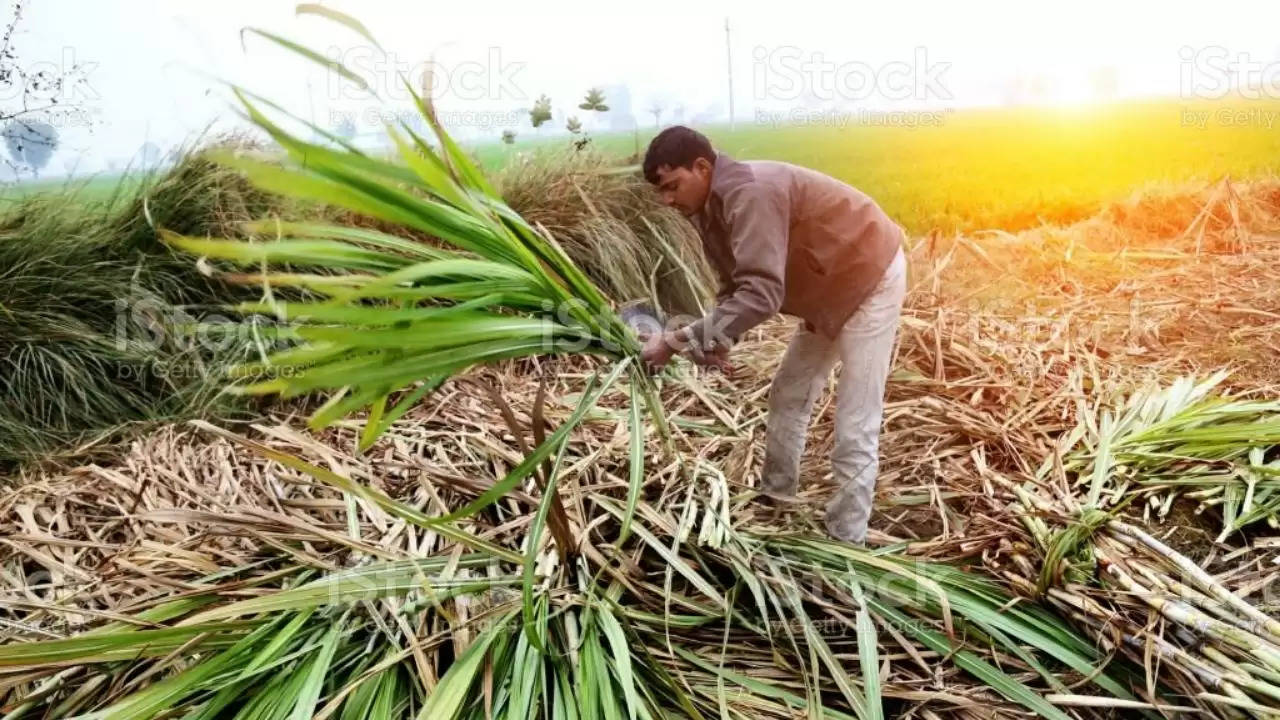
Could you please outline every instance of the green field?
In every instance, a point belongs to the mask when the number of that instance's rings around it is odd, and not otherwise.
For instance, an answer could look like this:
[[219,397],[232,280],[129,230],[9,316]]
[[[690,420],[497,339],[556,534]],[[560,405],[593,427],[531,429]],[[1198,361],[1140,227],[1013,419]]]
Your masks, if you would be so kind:
[[85,201],[105,201],[116,195],[126,197],[142,185],[143,180],[140,174],[103,174],[80,178],[32,181],[12,184],[0,189],[0,209],[36,195],[56,193],[61,194],[73,194],[79,199]]
[[[1197,103],[1163,101],[1061,109],[977,109],[945,113],[937,127],[894,127],[817,125],[773,127],[741,121],[735,130],[722,125],[705,129],[718,148],[742,159],[777,159],[812,167],[851,183],[875,197],[893,217],[916,233],[993,228],[1016,230],[1040,224],[1070,222],[1095,213],[1101,205],[1150,186],[1270,174],[1280,170],[1280,102]],[[517,151],[560,152],[568,141],[530,139],[508,147],[497,142],[477,149],[484,163],[498,167]],[[594,143],[602,150],[622,156],[632,156],[638,139],[629,134],[598,136]],[[1208,119],[1202,127],[1184,121],[1184,113],[1200,113],[1191,117]],[[638,136],[641,149],[654,132],[649,129]]]
[[[916,128],[831,124],[777,127],[745,121],[732,130],[727,125],[704,128],[718,148],[742,159],[776,159],[805,165],[833,175],[871,194],[891,215],[914,233],[964,231],[994,228],[1017,230],[1045,223],[1068,223],[1093,214],[1104,204],[1153,186],[1249,177],[1280,172],[1280,102],[1188,103],[1161,101],[1073,108],[971,109],[940,114],[938,126]],[[135,176],[102,175],[83,180],[13,184],[0,193],[0,207],[37,193],[73,190],[84,200],[104,200]],[[568,138],[526,138],[509,146],[497,141],[474,146],[475,153],[486,167],[496,171],[520,153],[554,157],[571,151]],[[635,162],[636,147],[642,150],[655,131],[648,129],[635,133],[594,135],[592,147],[618,158],[620,163]]]

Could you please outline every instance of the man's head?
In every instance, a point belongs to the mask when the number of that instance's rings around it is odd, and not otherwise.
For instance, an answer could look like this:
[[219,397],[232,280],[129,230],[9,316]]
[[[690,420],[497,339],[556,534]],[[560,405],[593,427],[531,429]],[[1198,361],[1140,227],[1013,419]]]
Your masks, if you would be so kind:
[[690,128],[682,126],[672,126],[661,131],[649,144],[643,163],[644,177],[655,186],[664,204],[676,209],[687,216],[692,215],[702,209],[709,193],[715,158],[715,154],[709,141],[704,135]]

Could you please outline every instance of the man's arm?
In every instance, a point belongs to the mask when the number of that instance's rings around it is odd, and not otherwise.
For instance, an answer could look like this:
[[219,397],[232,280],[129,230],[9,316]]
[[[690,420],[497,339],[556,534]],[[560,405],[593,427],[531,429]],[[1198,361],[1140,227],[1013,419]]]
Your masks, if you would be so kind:
[[751,182],[734,189],[723,198],[733,257],[732,292],[718,300],[717,306],[705,317],[678,332],[676,339],[680,342],[689,342],[706,351],[735,339],[746,331],[777,313],[783,303],[789,212],[789,201],[777,187],[757,182]]
[[727,272],[718,264],[714,264],[717,277],[718,285],[717,291],[715,297],[715,304],[718,305],[728,300],[732,295],[735,289],[734,283],[732,275]]

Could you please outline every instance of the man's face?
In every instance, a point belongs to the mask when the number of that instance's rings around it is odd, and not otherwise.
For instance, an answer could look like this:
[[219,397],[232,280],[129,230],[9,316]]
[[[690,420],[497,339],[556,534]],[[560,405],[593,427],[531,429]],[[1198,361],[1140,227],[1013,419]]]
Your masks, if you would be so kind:
[[663,203],[674,208],[686,216],[692,216],[704,207],[709,192],[712,169],[711,163],[705,158],[699,157],[690,168],[661,165],[657,170],[657,178],[656,189]]

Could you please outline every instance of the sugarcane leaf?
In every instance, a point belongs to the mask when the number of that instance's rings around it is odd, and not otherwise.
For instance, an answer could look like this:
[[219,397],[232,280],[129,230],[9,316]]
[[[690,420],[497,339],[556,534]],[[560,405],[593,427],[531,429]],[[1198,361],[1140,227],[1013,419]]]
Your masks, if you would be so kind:
[[861,586],[856,577],[851,574],[850,588],[858,607],[855,617],[855,629],[860,663],[867,716],[871,720],[883,720],[883,705],[881,689],[878,650],[879,643],[875,627],[868,610]]
[[424,259],[440,259],[459,256],[455,252],[436,248],[422,242],[404,238],[370,229],[313,222],[288,222],[273,218],[242,223],[241,227],[246,233],[271,236],[276,238],[291,237],[303,237],[342,240],[357,246],[371,246],[378,249],[389,250],[402,255]]
[[508,613],[496,619],[493,625],[478,635],[461,655],[456,659],[428,697],[417,717],[421,720],[452,720],[458,717],[463,707],[472,697],[470,691],[477,679],[485,657],[493,643],[507,633],[507,623],[511,621],[513,614]]
[[989,687],[1003,696],[1050,720],[1071,720],[1070,716],[1018,681],[980,658],[971,651],[955,647],[941,634],[928,629],[890,605],[868,598],[870,609],[876,613],[884,616],[935,652],[950,657],[955,664],[984,682]]
[[[0,645],[0,668],[16,668],[66,664],[82,664],[123,660],[139,657],[162,656],[189,643],[196,647],[208,644],[225,645],[256,628],[256,623],[221,623],[209,622],[182,627],[136,630],[102,630],[67,638]],[[192,642],[201,640],[203,635],[205,642]]]
[[349,15],[317,3],[301,3],[296,6],[295,15],[314,15],[326,18],[349,28],[367,40],[380,50],[382,50],[381,46],[369,30],[360,21]]
[[385,413],[389,390],[380,393],[370,406],[370,411],[360,435],[358,449],[361,453],[368,449],[374,444],[381,433],[383,426],[382,419]]
[[630,404],[628,410],[629,448],[628,485],[626,509],[621,523],[617,545],[620,548],[629,537],[643,482],[644,464],[644,427],[641,421],[640,410],[640,399],[637,389],[637,385],[633,382],[630,387]]
[[313,656],[305,674],[305,678],[294,705],[290,720],[310,720],[314,712],[340,638],[343,631],[342,623],[335,623],[326,635],[318,653]]
[[439,141],[451,168],[463,185],[480,191],[490,197],[497,198],[498,194],[479,169],[466,155],[439,123],[434,112],[427,101],[420,96],[406,78],[402,76],[402,84],[413,99],[423,119],[431,126]]
[[546,652],[546,624],[538,623],[537,604],[534,597],[534,577],[542,534],[546,526],[548,515],[558,488],[557,476],[552,472],[544,489],[544,494],[529,530],[522,577],[522,600],[524,632],[532,646],[539,652]]
[[603,605],[597,605],[595,618],[602,632],[608,641],[613,657],[613,671],[623,692],[629,719],[635,720],[641,703],[636,690],[636,680],[633,673],[630,650],[626,636],[620,624],[609,608]]

